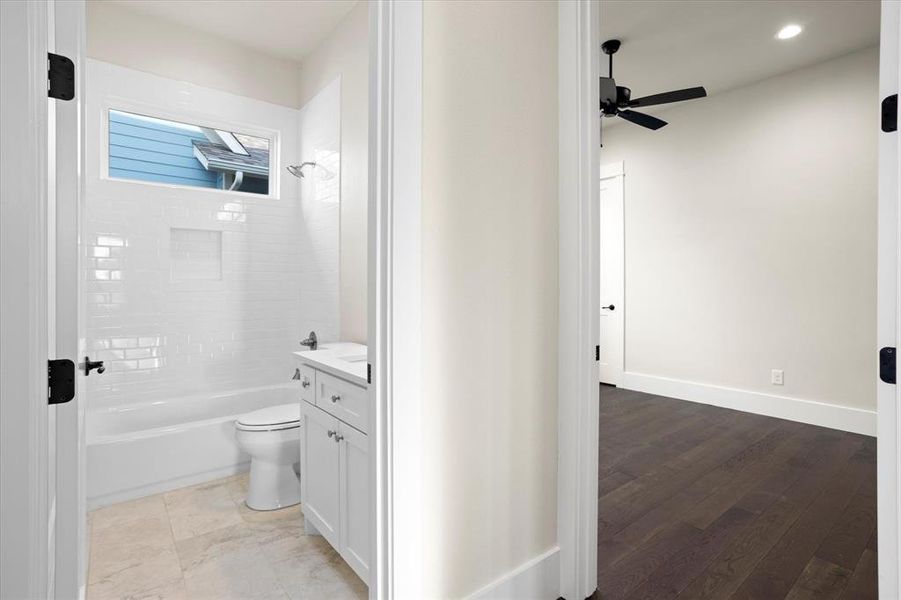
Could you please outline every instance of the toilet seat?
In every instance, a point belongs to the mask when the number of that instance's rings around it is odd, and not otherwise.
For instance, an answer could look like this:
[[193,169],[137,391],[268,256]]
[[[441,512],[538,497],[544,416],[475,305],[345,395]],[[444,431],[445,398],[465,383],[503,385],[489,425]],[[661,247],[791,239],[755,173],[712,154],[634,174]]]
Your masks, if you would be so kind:
[[236,429],[246,431],[274,431],[298,428],[300,424],[300,407],[298,403],[273,406],[258,410],[239,416],[235,422]]

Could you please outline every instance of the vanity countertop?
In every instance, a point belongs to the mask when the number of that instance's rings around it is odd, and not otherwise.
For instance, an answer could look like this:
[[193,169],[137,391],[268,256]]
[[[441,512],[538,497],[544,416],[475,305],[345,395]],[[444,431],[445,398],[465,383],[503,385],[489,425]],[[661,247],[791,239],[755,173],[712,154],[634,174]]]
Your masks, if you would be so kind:
[[318,350],[298,351],[293,353],[301,362],[361,386],[367,387],[367,346],[361,344],[345,342],[319,344]]

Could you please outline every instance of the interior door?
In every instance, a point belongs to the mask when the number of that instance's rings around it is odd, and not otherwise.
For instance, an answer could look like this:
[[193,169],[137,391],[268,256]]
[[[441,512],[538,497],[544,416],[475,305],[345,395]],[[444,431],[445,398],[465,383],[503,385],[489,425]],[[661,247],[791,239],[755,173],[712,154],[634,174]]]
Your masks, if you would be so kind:
[[624,177],[622,162],[602,167],[600,187],[600,319],[599,382],[618,386],[622,384],[624,367]]
[[301,404],[302,429],[301,470],[301,491],[304,515],[335,548],[340,548],[339,531],[339,474],[340,452],[339,445],[334,439],[338,431],[338,420],[323,411],[302,401]]
[[[70,357],[59,351],[57,331],[58,316],[56,313],[57,301],[56,295],[58,290],[57,277],[56,251],[59,245],[56,234],[58,197],[57,192],[57,113],[58,107],[63,101],[48,98],[47,107],[47,169],[46,178],[47,200],[47,296],[48,300],[47,315],[47,329],[48,359]],[[56,566],[58,513],[57,494],[57,435],[57,406],[49,405],[47,409],[47,498],[49,510],[47,519],[48,597],[52,598],[56,597]],[[51,9],[48,13],[47,26],[47,48],[49,53],[60,53],[56,46],[55,20],[55,10]]]
[[[877,348],[895,348],[895,355],[901,336],[901,321],[898,317],[901,299],[901,222],[901,154],[898,130],[888,131],[885,118],[879,136],[878,262],[877,271]],[[901,556],[901,478],[898,473],[901,466],[901,390],[898,385],[881,380],[877,384],[877,423],[878,525],[879,597],[884,598],[901,598],[901,571],[898,567]],[[881,22],[879,102],[898,94],[901,47],[901,5],[897,1],[883,0]],[[897,120],[897,105],[893,111]]]
[[[83,0],[54,1],[51,22],[56,53],[69,58],[75,64],[75,97],[71,100],[50,100],[50,137],[56,142],[50,153],[50,182],[47,189],[53,193],[49,212],[52,216],[49,237],[51,244],[50,310],[51,326],[50,348],[57,358],[70,359],[78,366],[85,355],[83,293],[80,276],[84,251],[81,232],[84,199],[82,178],[83,146],[85,7]],[[52,464],[50,478],[55,500],[54,547],[49,550],[55,553],[55,598],[82,598],[86,580],[86,512],[84,414],[87,401],[83,372],[76,371],[76,394],[73,400],[50,408],[54,421],[49,433],[54,445],[49,454]]]

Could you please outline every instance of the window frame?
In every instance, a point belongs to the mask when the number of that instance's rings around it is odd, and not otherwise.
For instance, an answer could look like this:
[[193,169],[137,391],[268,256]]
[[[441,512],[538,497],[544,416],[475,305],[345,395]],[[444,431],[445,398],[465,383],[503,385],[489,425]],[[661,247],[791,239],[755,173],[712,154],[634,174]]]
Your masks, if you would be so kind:
[[[141,185],[180,190],[195,190],[200,192],[224,194],[241,197],[277,199],[281,199],[281,131],[248,123],[239,122],[193,111],[160,106],[154,104],[134,101],[118,97],[108,97],[101,104],[100,125],[101,129],[100,136],[99,177],[100,181]],[[269,188],[266,194],[152,181],[109,176],[109,150],[110,111],[114,111],[205,128],[217,129],[269,140]]]

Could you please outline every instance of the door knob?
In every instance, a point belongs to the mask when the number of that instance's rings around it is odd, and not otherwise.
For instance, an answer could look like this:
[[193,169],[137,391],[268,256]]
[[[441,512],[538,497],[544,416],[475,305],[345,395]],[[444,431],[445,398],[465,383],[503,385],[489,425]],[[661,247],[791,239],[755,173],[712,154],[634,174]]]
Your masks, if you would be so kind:
[[615,310],[615,306],[612,304],[609,305],[600,307],[604,310],[608,310],[613,311]]
[[96,369],[98,374],[101,374],[105,372],[105,367],[103,361],[91,361],[86,355],[84,362],[80,366],[84,369],[85,377],[89,375],[91,371]]

